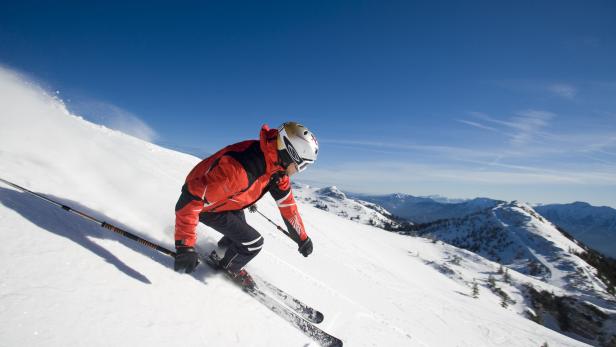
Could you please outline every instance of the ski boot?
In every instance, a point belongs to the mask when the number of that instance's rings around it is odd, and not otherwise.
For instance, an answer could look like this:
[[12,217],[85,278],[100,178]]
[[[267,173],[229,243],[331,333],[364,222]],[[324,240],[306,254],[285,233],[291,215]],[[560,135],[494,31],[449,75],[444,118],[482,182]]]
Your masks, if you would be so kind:
[[207,259],[207,261],[213,268],[224,271],[226,276],[232,281],[247,290],[254,289],[256,285],[253,278],[251,276],[244,268],[236,272],[234,272],[223,267],[220,263],[221,259],[218,253],[214,249],[210,254]]
[[233,272],[229,270],[226,271],[229,278],[235,283],[239,285],[246,290],[250,290],[255,289],[256,285],[252,276],[244,269],[242,269],[237,272]]

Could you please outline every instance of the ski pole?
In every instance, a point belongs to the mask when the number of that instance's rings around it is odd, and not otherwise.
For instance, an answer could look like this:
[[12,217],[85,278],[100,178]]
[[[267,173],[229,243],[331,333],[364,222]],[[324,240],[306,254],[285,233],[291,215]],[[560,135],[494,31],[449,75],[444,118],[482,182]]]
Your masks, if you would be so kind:
[[288,231],[283,228],[266,216],[257,209],[254,210],[258,213],[272,224],[280,231],[284,233],[287,236],[292,239]]
[[175,258],[176,253],[168,249],[144,239],[136,235],[115,226],[104,221],[101,221],[85,213],[74,209],[69,206],[63,204],[53,200],[15,184],[0,178],[2,182],[17,189],[35,196],[47,202],[57,206],[68,212],[73,213],[83,218],[98,224],[102,227],[123,236],[133,240],[143,245],[167,255],[171,256]]

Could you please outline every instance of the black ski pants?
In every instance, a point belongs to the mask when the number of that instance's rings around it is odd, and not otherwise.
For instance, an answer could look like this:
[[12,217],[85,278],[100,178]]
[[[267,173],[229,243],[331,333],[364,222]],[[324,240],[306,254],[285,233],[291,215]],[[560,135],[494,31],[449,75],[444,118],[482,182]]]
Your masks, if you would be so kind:
[[238,272],[243,267],[259,253],[263,246],[263,236],[247,223],[243,210],[236,211],[212,212],[202,212],[199,217],[200,222],[214,229],[224,235],[223,239],[219,242],[219,246],[227,247],[225,254],[221,261],[220,266],[233,272]]

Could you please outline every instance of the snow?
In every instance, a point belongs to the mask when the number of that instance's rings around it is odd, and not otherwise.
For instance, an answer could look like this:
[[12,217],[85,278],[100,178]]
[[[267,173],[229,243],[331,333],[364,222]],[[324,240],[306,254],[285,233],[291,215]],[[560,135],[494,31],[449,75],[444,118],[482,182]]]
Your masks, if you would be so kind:
[[[83,345],[92,346],[176,346],[306,346],[311,341],[283,320],[203,265],[192,275],[181,275],[171,271],[173,260],[27,194],[0,184],[0,231],[4,237],[0,249],[0,345],[51,346]],[[507,346],[580,346],[584,344],[521,317],[514,308],[501,308],[497,297],[486,290],[482,282],[479,299],[470,298],[469,278],[496,265],[470,252],[429,240],[395,234],[342,218],[301,201],[298,205],[314,245],[314,253],[306,259],[298,253],[295,245],[257,214],[246,215],[249,223],[262,233],[266,241],[263,251],[247,268],[322,310],[326,316],[321,328],[344,340],[346,346]],[[172,249],[173,242],[174,208],[185,175],[200,159],[163,148],[89,122],[70,114],[60,100],[10,71],[0,68],[0,176]],[[200,225],[197,249],[204,253],[212,249],[220,234]],[[454,254],[462,258],[459,265],[450,265],[460,278],[442,273],[429,262],[444,262]],[[260,211],[281,223],[275,203],[268,195],[258,204]]]
[[[584,250],[576,243],[570,240],[558,231],[555,226],[534,211],[529,205],[515,201],[510,203],[502,203],[493,208],[461,218],[437,222],[420,231],[420,235],[427,236],[469,249],[487,258],[505,265],[525,275],[527,279],[536,278],[544,282],[539,288],[589,300],[611,309],[615,307],[613,297],[607,291],[607,286],[597,278],[595,269],[573,253],[580,253]],[[541,271],[533,271],[538,265],[542,267]]]
[[361,223],[379,227],[392,226],[401,226],[400,221],[393,217],[387,210],[380,206],[373,203],[357,199],[348,198],[346,194],[334,186],[322,188],[318,188],[303,184],[294,182],[293,187],[296,200],[311,204],[315,207],[329,212],[341,217]]

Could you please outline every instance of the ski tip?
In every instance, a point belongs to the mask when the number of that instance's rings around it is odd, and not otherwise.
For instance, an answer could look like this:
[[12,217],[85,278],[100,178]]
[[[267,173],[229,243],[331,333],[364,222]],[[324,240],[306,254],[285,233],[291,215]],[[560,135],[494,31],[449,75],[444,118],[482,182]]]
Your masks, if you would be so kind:
[[341,340],[337,339],[336,340],[329,344],[327,344],[327,346],[332,347],[341,347],[343,346],[343,342]]
[[324,315],[320,312],[317,311],[315,316],[314,318],[314,322],[317,324],[322,323],[324,319]]

